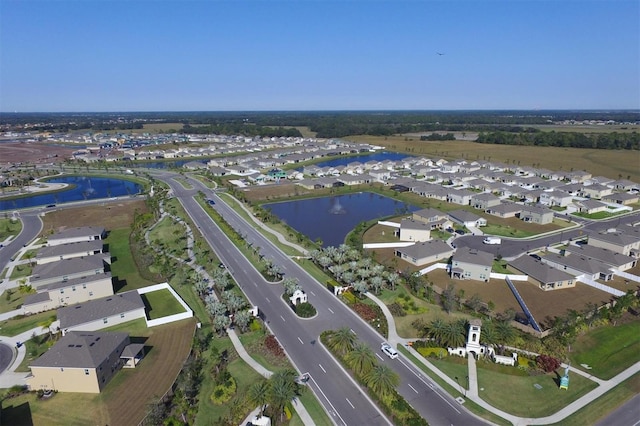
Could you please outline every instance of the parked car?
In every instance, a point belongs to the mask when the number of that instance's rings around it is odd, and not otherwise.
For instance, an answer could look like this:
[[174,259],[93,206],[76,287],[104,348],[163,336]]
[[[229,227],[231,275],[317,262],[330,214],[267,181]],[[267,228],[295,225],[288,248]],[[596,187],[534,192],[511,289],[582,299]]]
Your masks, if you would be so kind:
[[456,232],[454,233],[461,235],[465,235],[465,231],[460,229],[458,229],[454,231]]
[[540,256],[536,254],[530,254],[530,256],[537,260],[541,260],[541,256]]
[[398,352],[388,343],[384,342],[381,346],[381,350],[391,359],[394,359],[398,357]]

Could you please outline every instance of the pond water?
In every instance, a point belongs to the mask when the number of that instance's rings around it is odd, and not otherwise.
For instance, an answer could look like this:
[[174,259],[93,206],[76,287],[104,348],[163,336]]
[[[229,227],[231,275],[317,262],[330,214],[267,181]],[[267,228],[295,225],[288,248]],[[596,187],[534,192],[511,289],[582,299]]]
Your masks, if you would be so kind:
[[393,215],[397,215],[418,210],[418,207],[371,192],[358,193],[301,200],[264,204],[263,207],[270,210],[276,216],[285,223],[315,241],[320,237],[324,247],[331,246],[337,246],[343,243],[347,234],[361,222]]
[[47,179],[46,182],[57,183],[65,183],[75,185],[75,187],[60,192],[39,194],[26,197],[9,200],[0,200],[0,211],[19,209],[54,204],[91,199],[96,199],[132,195],[138,194],[142,190],[142,186],[134,182],[126,180],[113,178],[80,176],[67,176],[57,178]]

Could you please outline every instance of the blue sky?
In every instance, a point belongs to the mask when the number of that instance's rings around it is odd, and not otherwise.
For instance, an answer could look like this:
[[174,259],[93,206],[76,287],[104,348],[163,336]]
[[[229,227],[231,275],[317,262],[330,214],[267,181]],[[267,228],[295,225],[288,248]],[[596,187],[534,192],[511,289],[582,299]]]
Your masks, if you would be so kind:
[[333,110],[456,109],[640,109],[640,4],[637,0],[475,1],[402,1],[366,0],[230,1],[0,0],[0,112],[52,111]]

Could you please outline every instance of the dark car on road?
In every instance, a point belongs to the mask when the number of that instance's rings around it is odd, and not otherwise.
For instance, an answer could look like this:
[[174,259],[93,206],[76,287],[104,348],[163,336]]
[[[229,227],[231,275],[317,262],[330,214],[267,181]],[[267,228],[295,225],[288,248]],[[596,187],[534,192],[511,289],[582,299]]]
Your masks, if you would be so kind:
[[454,231],[456,232],[454,233],[461,235],[465,235],[465,231],[460,229],[458,229]]

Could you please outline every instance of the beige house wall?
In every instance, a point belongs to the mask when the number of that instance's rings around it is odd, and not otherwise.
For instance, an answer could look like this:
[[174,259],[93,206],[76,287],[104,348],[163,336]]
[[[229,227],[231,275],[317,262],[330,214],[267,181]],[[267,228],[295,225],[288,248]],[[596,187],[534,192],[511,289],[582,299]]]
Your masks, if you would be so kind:
[[109,327],[137,319],[142,318],[146,318],[144,307],[143,307],[136,310],[118,314],[112,316],[81,324],[65,328],[62,331],[63,335],[70,331],[78,330],[79,331],[97,331],[107,327]]
[[81,368],[41,367],[31,367],[32,376],[27,379],[27,385],[32,390],[56,390],[62,392],[100,393],[100,388],[97,375],[95,369],[87,369],[88,374],[85,373],[85,369]]
[[85,284],[77,284],[73,286],[48,291],[50,300],[28,305],[23,305],[23,310],[25,314],[33,314],[58,308],[61,306],[74,304],[112,295],[114,294],[111,277],[107,277],[100,280],[89,282]]
[[430,240],[430,230],[422,229],[424,230],[408,229],[400,227],[399,238],[402,241],[413,241],[422,242]]
[[54,262],[61,260],[69,259],[78,257],[82,257],[91,256],[97,254],[93,251],[85,250],[85,251],[73,253],[68,253],[64,255],[60,256],[53,256],[38,258],[36,259],[36,263],[39,265]]

